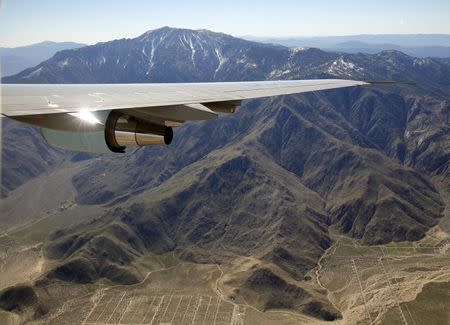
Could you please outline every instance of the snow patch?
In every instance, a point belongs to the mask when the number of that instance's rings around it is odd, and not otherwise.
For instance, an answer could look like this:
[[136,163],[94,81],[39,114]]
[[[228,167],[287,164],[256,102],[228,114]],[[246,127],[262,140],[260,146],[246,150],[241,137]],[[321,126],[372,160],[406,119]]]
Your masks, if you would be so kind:
[[146,45],[144,45],[141,51],[141,52],[148,61],[149,61],[149,58],[146,52]]
[[146,75],[148,75],[151,68],[153,68],[154,64],[154,61],[155,53],[157,49],[164,41],[168,35],[167,33],[159,37],[159,38],[157,41],[154,37],[151,41],[151,48],[149,60],[149,67],[147,72]]
[[221,52],[218,48],[215,48],[215,52],[219,63],[215,71],[214,77],[215,75],[216,77],[217,72],[221,69],[223,65],[227,60],[228,59],[224,58]]
[[308,48],[306,47],[294,47],[296,48],[291,48],[290,51],[295,54],[296,53],[302,52],[308,50]]
[[151,43],[152,46],[150,56],[150,58],[149,65],[151,69],[154,65],[154,62],[153,61],[156,49],[155,42],[153,39]]
[[428,58],[414,58],[413,63],[414,66],[420,66],[427,65],[431,63],[431,60]]
[[60,61],[58,62],[58,66],[62,68],[63,68],[68,65],[69,65],[69,58],[64,59],[66,60]]
[[269,78],[271,79],[273,78],[277,78],[287,74],[291,73],[291,70],[289,69],[285,70],[275,69],[269,74]]
[[353,72],[362,72],[365,70],[364,69],[351,62],[347,61],[345,61],[343,57],[340,57],[340,58],[332,62],[330,66],[328,67],[327,72],[334,75],[343,75],[351,77]]
[[195,50],[194,44],[191,37],[189,37],[189,43],[191,50],[191,60],[193,64],[194,68],[195,66],[195,59],[194,61],[195,57],[196,49]]
[[203,41],[198,34],[194,34],[194,36],[197,40],[197,43],[200,47],[204,54],[205,56],[207,53],[207,52],[204,47],[203,45]]

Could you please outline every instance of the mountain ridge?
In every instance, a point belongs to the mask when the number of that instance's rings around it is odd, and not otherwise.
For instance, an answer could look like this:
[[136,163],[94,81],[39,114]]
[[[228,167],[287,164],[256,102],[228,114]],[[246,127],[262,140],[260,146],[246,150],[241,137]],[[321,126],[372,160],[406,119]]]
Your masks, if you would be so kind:
[[[417,80],[415,85],[386,85],[344,89],[248,101],[235,113],[213,121],[185,124],[176,130],[172,146],[143,148],[123,155],[80,155],[44,146],[34,129],[11,121],[5,139],[3,173],[8,172],[8,202],[20,201],[14,189],[42,170],[23,176],[23,170],[30,170],[35,162],[22,157],[41,155],[49,162],[48,169],[65,168],[61,161],[74,167],[81,162],[83,167],[75,171],[70,183],[73,203],[81,215],[96,205],[103,210],[94,219],[54,233],[47,237],[44,252],[53,265],[38,282],[39,286],[54,281],[93,283],[101,279],[124,284],[139,282],[143,277],[135,260],[146,254],[174,253],[186,260],[197,263],[229,263],[240,258],[255,258],[257,264],[232,278],[229,283],[235,297],[242,297],[262,309],[289,308],[301,313],[308,311],[320,319],[336,319],[341,315],[328,301],[325,293],[312,287],[306,276],[333,242],[331,230],[365,244],[377,244],[418,240],[439,223],[444,205],[432,178],[444,179],[450,171],[450,142],[448,128],[450,109],[449,66],[438,60],[421,60],[392,50],[375,55],[346,55],[313,49],[291,49],[240,40],[221,34],[167,28],[145,33],[133,40],[118,40],[59,53],[49,60],[6,80],[12,82],[77,82],[83,80],[99,82],[146,81],[188,82],[317,77],[357,77],[399,78]],[[288,290],[271,295],[267,289],[278,283]],[[14,162],[21,160],[24,164],[21,169],[14,169]],[[118,61],[127,67],[109,70]],[[49,184],[56,184],[49,174]],[[40,69],[40,73],[26,77]]]
[[[63,51],[51,59],[11,77],[3,78],[3,82],[8,83],[26,82],[64,83],[95,82],[100,83],[123,82],[187,82],[210,81],[249,80],[338,77],[343,78],[353,77],[368,80],[395,80],[397,67],[400,63],[406,65],[417,74],[421,74],[422,80],[426,77],[431,84],[438,82],[449,84],[448,65],[439,60],[411,58],[397,51],[386,51],[373,55],[344,54],[330,53],[314,49],[287,48],[282,46],[252,42],[239,39],[229,35],[202,30],[195,31],[165,27],[149,31],[133,39],[124,39],[100,43],[75,50]],[[374,71],[373,66],[374,62],[381,67],[381,62],[385,63],[385,68]],[[181,66],[176,67],[168,61],[169,57]],[[444,70],[437,81],[436,76],[437,70]],[[312,71],[308,65],[308,61],[315,62]],[[241,51],[233,53],[232,49],[238,47]],[[89,56],[93,53],[97,53],[95,59]],[[130,52],[131,58],[122,55]],[[417,81],[416,77],[411,79],[406,81]],[[321,58],[322,68],[318,67]]]
[[57,52],[61,50],[83,47],[85,44],[70,42],[61,42],[43,41],[43,42],[17,47],[0,47],[1,69],[2,76],[6,76],[13,75],[27,68],[34,66],[39,63],[50,58]]

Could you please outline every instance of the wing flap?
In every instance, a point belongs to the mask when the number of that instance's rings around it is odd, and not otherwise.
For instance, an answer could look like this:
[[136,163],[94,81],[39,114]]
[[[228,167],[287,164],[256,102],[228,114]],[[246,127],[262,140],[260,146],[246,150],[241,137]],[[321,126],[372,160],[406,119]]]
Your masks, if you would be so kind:
[[218,114],[202,104],[190,104],[186,105],[164,106],[160,107],[138,108],[132,108],[121,110],[125,113],[142,119],[147,121],[151,121],[156,123],[165,124],[165,121],[179,122],[181,123],[188,120],[208,120],[217,118]]

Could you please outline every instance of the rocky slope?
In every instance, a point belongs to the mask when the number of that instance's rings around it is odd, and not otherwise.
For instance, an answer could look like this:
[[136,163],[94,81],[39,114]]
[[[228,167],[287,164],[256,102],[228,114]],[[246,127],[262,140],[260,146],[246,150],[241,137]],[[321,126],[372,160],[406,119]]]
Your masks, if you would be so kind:
[[[64,152],[44,145],[34,129],[11,123],[4,139],[2,187],[12,190],[44,170],[59,168],[58,161],[85,160],[86,167],[71,180],[77,191],[76,200],[81,213],[86,205],[104,205],[107,212],[91,223],[59,231],[50,237],[44,253],[58,265],[45,274],[42,281],[60,280],[90,283],[101,278],[124,284],[139,282],[142,277],[135,263],[136,258],[149,253],[175,252],[184,259],[200,263],[225,263],[241,256],[253,256],[261,263],[235,280],[239,294],[262,309],[289,308],[325,319],[336,319],[340,313],[326,302],[325,294],[315,292],[304,280],[305,273],[315,266],[318,259],[331,244],[330,228],[369,244],[421,239],[429,228],[437,224],[444,208],[441,197],[430,178],[443,177],[450,167],[450,66],[441,60],[412,58],[394,50],[373,55],[327,53],[316,49],[293,49],[250,42],[207,31],[193,31],[164,28],[148,32],[135,39],[114,41],[58,53],[51,59],[9,78],[4,78],[4,82],[162,82],[245,80],[316,77],[366,79],[396,79],[413,81],[417,84],[384,85],[264,99],[247,102],[234,114],[215,121],[188,123],[176,130],[173,144],[168,147],[145,148],[122,155],[87,156]],[[271,288],[280,284],[287,289],[275,292]],[[18,160],[22,165],[20,169],[13,168]],[[35,164],[47,160],[45,165]]]

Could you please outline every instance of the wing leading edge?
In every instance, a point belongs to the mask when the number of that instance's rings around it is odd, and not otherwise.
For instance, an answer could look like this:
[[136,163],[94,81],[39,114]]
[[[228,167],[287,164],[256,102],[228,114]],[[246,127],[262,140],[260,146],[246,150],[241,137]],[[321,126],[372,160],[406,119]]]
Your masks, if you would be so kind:
[[[164,114],[164,108],[183,116],[182,120],[208,119],[201,116],[213,116],[215,112],[221,112],[220,107],[224,107],[229,103],[238,103],[243,100],[257,98],[355,86],[359,86],[369,84],[362,81],[331,79],[321,79],[319,80],[278,81],[244,82],[202,83],[154,84],[13,84],[5,84],[1,86],[2,108],[2,115],[13,117],[70,113],[76,113],[82,111],[137,110],[144,114],[152,115],[152,110],[158,115]],[[194,111],[201,111],[202,114],[195,114]],[[184,105],[190,109],[183,109]],[[216,111],[215,107],[219,107]]]

